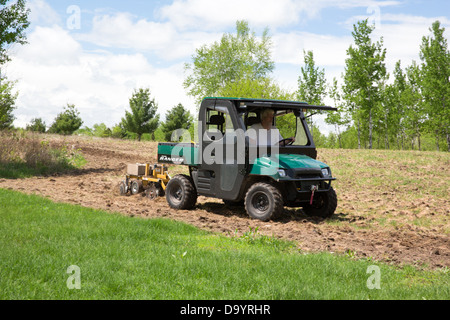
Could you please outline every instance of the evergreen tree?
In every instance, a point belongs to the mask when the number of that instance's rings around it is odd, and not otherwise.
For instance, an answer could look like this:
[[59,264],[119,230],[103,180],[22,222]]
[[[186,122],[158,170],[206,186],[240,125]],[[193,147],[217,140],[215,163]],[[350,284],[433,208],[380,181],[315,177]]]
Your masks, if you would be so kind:
[[[171,110],[167,111],[166,116],[166,121],[161,125],[161,129],[165,136],[165,141],[171,141],[172,135],[174,133],[176,133],[173,140],[177,141],[179,137],[176,136],[177,130],[182,129],[186,130],[192,127],[193,123],[193,118],[189,110],[185,109],[181,103],[176,106],[174,106]],[[193,137],[190,138],[193,139]]]
[[129,101],[131,112],[125,111],[125,117],[121,119],[123,128],[132,133],[136,133],[139,141],[140,141],[143,133],[148,133],[153,134],[157,128],[159,123],[159,115],[156,114],[158,107],[154,99],[151,99],[150,95],[150,91],[147,87],[146,89],[141,88],[134,91]]
[[53,133],[66,135],[70,135],[74,132],[80,128],[83,123],[82,119],[80,118],[80,114],[76,108],[74,104],[68,104],[64,109],[64,111],[58,114],[48,131],[49,133]]

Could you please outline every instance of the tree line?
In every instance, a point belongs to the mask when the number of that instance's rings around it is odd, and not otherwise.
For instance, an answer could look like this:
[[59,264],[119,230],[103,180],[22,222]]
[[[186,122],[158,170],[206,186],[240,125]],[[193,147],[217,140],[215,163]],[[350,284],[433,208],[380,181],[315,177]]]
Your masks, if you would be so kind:
[[144,135],[146,140],[171,141],[174,130],[181,129],[191,130],[193,135],[193,117],[189,111],[180,103],[166,112],[166,117],[165,121],[160,121],[160,115],[157,113],[158,109],[158,105],[152,96],[149,88],[140,88],[134,90],[129,101],[129,110],[126,110],[124,116],[119,123],[110,128],[103,123],[94,124],[92,128],[86,126],[82,128],[83,121],[75,105],[69,104],[64,108],[63,112],[59,113],[48,129],[46,123],[40,118],[35,118],[26,126],[26,130],[43,133],[52,133],[66,135],[78,134],[83,135],[103,137],[109,137],[125,139],[136,139],[140,141]]
[[368,148],[373,148],[375,136],[389,150],[394,144],[396,148],[405,149],[407,144],[411,143],[410,147],[422,150],[422,137],[427,136],[434,136],[436,149],[440,150],[440,142],[443,141],[448,152],[450,149],[450,54],[444,33],[445,29],[441,27],[439,21],[435,21],[430,28],[431,35],[423,37],[419,53],[420,63],[413,61],[411,65],[402,68],[401,61],[397,61],[391,79],[385,65],[386,50],[383,46],[383,39],[373,42],[370,36],[374,28],[365,21],[357,22],[352,33],[355,44],[348,49],[345,69],[341,87],[334,81],[331,91],[331,96],[336,105],[341,110],[338,114],[328,116],[327,122],[336,126],[350,125],[357,131],[358,147],[364,142],[368,144]]
[[[433,139],[435,150],[450,150],[450,56],[447,40],[444,35],[445,29],[436,20],[429,29],[431,34],[423,37],[419,49],[420,62],[413,61],[411,65],[404,67],[398,60],[391,76],[387,70],[385,61],[387,50],[384,46],[383,39],[373,40],[374,25],[370,25],[367,18],[354,24],[352,35],[354,41],[346,51],[345,69],[340,79],[333,78],[332,83],[327,83],[324,69],[316,66],[313,51],[304,49],[304,63],[300,70],[297,89],[293,92],[289,92],[278,85],[271,76],[274,69],[274,63],[271,58],[271,41],[266,28],[259,40],[250,29],[246,21],[238,21],[236,25],[236,34],[224,34],[221,40],[209,45],[205,45],[196,50],[192,63],[186,64],[185,69],[187,73],[184,85],[190,95],[196,98],[198,102],[205,96],[224,96],[304,101],[316,105],[323,105],[328,97],[339,112],[328,112],[324,120],[334,127],[335,131],[326,136],[321,133],[314,119],[312,111],[306,112],[311,129],[317,145],[336,148],[432,149]],[[290,126],[290,123],[280,123],[279,127],[282,132],[284,126]]]

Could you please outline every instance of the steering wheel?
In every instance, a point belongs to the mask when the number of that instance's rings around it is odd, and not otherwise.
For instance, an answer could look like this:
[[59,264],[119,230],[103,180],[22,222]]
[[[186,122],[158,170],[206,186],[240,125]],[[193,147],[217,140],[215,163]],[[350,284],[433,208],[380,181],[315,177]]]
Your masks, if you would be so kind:
[[[294,140],[295,139],[289,138],[284,138],[286,139],[281,139],[278,143],[280,144],[278,145],[288,146],[293,144]],[[290,142],[287,142],[288,141]]]

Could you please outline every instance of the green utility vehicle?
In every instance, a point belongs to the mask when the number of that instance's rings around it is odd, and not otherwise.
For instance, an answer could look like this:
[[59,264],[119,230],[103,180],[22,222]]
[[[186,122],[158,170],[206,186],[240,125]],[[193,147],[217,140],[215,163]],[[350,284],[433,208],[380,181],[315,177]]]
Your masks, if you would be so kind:
[[[235,98],[205,98],[200,105],[198,120],[198,138],[196,142],[167,143],[158,143],[158,163],[185,165],[189,167],[189,175],[177,175],[170,178],[165,189],[165,196],[170,207],[177,209],[191,209],[195,206],[198,195],[222,199],[228,205],[244,205],[249,216],[263,221],[267,221],[280,215],[283,211],[284,206],[293,207],[302,207],[304,212],[308,215],[326,218],[333,215],[337,206],[337,196],[331,185],[334,178],[328,165],[316,160],[317,152],[303,112],[307,109],[324,110],[337,110],[330,107],[309,105],[301,102],[270,100]],[[261,144],[251,126],[261,121],[261,113],[267,107],[274,111],[273,126],[283,127],[279,131],[284,138],[278,144],[279,133],[271,135],[277,139],[274,144]]]

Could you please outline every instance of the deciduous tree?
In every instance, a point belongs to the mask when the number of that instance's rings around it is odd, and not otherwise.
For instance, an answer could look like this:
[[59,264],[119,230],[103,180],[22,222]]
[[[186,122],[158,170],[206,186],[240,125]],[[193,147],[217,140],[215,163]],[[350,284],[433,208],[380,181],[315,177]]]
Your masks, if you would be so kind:
[[[301,68],[301,75],[299,76],[298,83],[297,99],[300,101],[303,101],[313,105],[322,105],[325,97],[327,88],[326,84],[325,75],[325,70],[318,67],[316,67],[312,51],[303,51],[304,55],[304,67]],[[310,126],[312,129],[313,125],[312,115],[315,114],[322,113],[321,111],[313,110],[306,110],[305,115],[310,118]]]
[[303,51],[304,55],[304,67],[301,67],[301,74],[298,80],[298,89],[297,94],[298,100],[307,102],[307,103],[315,105],[322,105],[327,93],[327,87],[325,77],[325,70],[315,66],[313,51]]
[[18,0],[7,6],[8,0],[0,0],[0,65],[10,60],[7,52],[10,46],[14,44],[22,44],[26,43],[26,37],[25,30],[30,24],[28,17],[30,10],[26,8],[26,0]]
[[339,110],[335,112],[328,112],[324,122],[335,126],[336,133],[338,138],[339,148],[342,148],[342,127],[349,125],[350,121],[349,115],[346,109],[346,105],[345,101],[343,101],[342,97],[342,93],[339,87],[337,79],[333,77],[333,83],[329,90],[329,95],[332,99],[334,103],[334,107],[335,107]]
[[15,109],[15,102],[19,93],[12,93],[13,87],[13,82],[9,81],[2,81],[0,84],[0,129],[6,129],[11,127],[14,120],[13,110]]
[[264,31],[260,41],[250,29],[247,21],[237,21],[236,26],[236,34],[224,34],[220,41],[216,41],[211,45],[204,45],[197,49],[192,58],[192,64],[185,64],[185,70],[187,74],[183,84],[189,95],[194,96],[199,103],[205,96],[216,96],[220,90],[231,83],[244,79],[258,79],[266,77],[274,68],[274,63],[271,59],[271,39],[268,34],[268,28]]
[[373,134],[374,117],[376,112],[376,108],[380,100],[380,88],[386,76],[386,69],[384,61],[386,54],[386,49],[383,49],[383,38],[376,42],[372,42],[371,35],[375,27],[368,25],[368,19],[355,23],[353,34],[355,45],[351,45],[347,51],[348,57],[345,62],[346,64],[344,74],[344,90],[346,98],[352,105],[352,116],[354,121],[358,126],[358,132],[360,132],[360,124],[368,122],[368,128],[369,148],[372,149],[373,144],[372,140]]
[[12,94],[13,83],[8,81],[4,81],[2,74],[1,66],[10,59],[7,53],[8,49],[14,44],[22,44],[26,43],[26,37],[25,30],[29,25],[28,17],[29,11],[26,7],[26,0],[18,0],[7,6],[8,0],[0,0],[0,129],[8,128],[12,126],[14,119],[12,112],[15,107],[15,101],[17,97],[17,94]]
[[45,133],[46,129],[46,125],[42,118],[33,118],[30,123],[26,126],[26,130],[36,132]]
[[423,135],[425,120],[426,122],[426,115],[420,82],[421,82],[421,73],[419,65],[414,61],[406,70],[407,79],[405,95],[404,94],[405,104],[405,114],[404,129],[417,138],[418,146],[419,150],[421,150],[421,136]]
[[439,140],[442,136],[447,138],[448,151],[450,151],[450,53],[448,49],[448,43],[444,35],[445,28],[441,27],[439,21],[435,21],[430,29],[432,35],[423,37],[420,49],[420,58],[422,61],[422,79],[421,83],[422,91],[426,103],[429,120],[428,125],[429,131],[435,133],[437,150],[439,150]]

